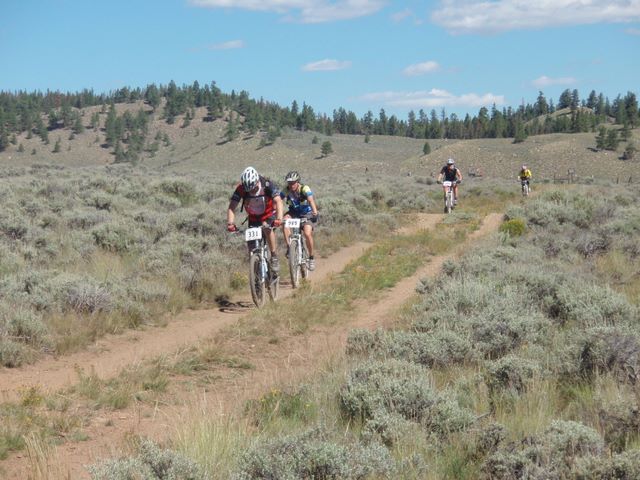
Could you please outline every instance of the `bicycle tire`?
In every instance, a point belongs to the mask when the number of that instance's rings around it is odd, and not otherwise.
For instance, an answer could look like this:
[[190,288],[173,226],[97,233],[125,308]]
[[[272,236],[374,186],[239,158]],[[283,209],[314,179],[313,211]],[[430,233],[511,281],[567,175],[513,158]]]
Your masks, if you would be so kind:
[[446,195],[445,198],[445,208],[444,210],[446,214],[450,214],[451,213],[453,209],[452,194],[451,190],[449,190]]
[[249,280],[252,298],[255,304],[258,308],[262,308],[266,301],[265,283],[262,277],[261,266],[261,257],[257,254],[253,253],[250,257],[250,261],[249,270],[250,276]]
[[268,264],[267,281],[267,289],[269,297],[271,301],[276,301],[278,296],[279,288],[279,275],[274,273],[271,269],[270,263]]
[[304,279],[308,278],[309,273],[308,266],[308,255],[306,249],[305,245],[304,247],[304,242],[301,238],[301,246],[300,265],[300,269],[303,280]]
[[288,261],[290,273],[292,288],[297,288],[299,284],[300,276],[300,271],[298,263],[298,243],[293,239],[291,239],[289,247],[289,256]]
[[523,187],[523,196],[525,196],[525,197],[529,195],[529,191],[530,191],[529,185],[525,183],[525,185]]

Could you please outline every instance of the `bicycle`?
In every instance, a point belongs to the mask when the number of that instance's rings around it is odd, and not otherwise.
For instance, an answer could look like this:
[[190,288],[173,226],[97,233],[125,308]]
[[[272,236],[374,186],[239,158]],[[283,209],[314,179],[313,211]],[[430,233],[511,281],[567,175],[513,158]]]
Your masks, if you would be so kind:
[[448,214],[452,212],[455,207],[454,194],[453,188],[454,182],[452,181],[443,181],[442,184],[445,188],[444,203],[444,212]]
[[530,188],[529,181],[525,179],[526,180],[521,180],[521,184],[522,194],[525,198],[526,197],[528,196],[530,192]]
[[308,255],[301,232],[301,228],[306,220],[303,221],[299,218],[287,218],[285,221],[285,227],[290,229],[291,233],[289,239],[289,251],[288,262],[292,286],[292,288],[297,288],[300,282],[300,278],[306,279],[308,275]]
[[279,277],[277,273],[273,271],[271,267],[270,254],[267,244],[263,236],[262,227],[254,227],[245,229],[245,240],[250,246],[251,251],[249,265],[249,280],[252,299],[258,308],[262,308],[266,304],[267,294],[272,301],[276,301],[279,287]]

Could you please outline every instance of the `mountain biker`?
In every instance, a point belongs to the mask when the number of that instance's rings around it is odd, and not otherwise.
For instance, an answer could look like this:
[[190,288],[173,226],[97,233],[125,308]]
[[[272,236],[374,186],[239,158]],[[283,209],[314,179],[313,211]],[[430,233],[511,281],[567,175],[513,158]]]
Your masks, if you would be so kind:
[[[458,184],[462,182],[462,175],[460,170],[455,167],[455,163],[453,159],[449,158],[446,165],[442,168],[438,177],[437,182],[442,184],[443,180],[453,182],[452,185],[454,196],[454,204],[457,204],[458,192]],[[446,187],[443,186],[444,192],[446,196]]]
[[532,177],[532,173],[530,169],[525,165],[522,165],[521,169],[519,173],[518,177],[521,182],[522,183],[526,182],[526,184],[530,186],[530,181]]
[[[303,235],[304,235],[308,253],[308,269],[312,272],[315,268],[313,232],[313,224],[317,223],[318,217],[318,211],[313,193],[308,185],[302,184],[300,174],[296,171],[290,171],[285,177],[287,184],[286,189],[279,194],[284,199],[288,206],[288,210],[285,215],[285,218],[300,218]],[[289,245],[290,229],[283,226],[283,234],[287,245]],[[311,223],[307,222],[301,223],[305,220],[309,220]]]
[[248,215],[249,227],[261,227],[271,253],[271,266],[274,272],[279,272],[279,262],[277,254],[277,244],[275,232],[271,227],[281,227],[283,215],[283,204],[278,187],[268,179],[258,174],[255,168],[249,166],[241,173],[241,181],[236,187],[231,197],[227,212],[227,231],[234,232],[238,230],[234,222],[236,208],[242,199],[242,208],[246,209]]

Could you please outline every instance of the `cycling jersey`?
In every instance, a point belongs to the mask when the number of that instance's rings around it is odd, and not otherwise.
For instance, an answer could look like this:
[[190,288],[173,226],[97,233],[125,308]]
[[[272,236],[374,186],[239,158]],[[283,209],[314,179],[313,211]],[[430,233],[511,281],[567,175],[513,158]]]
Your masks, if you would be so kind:
[[245,191],[242,184],[238,184],[231,198],[231,201],[240,202],[242,199],[243,207],[249,216],[249,220],[251,227],[275,216],[276,210],[274,198],[281,195],[278,187],[265,177],[259,176],[259,180],[260,186],[258,190],[255,194]]
[[519,176],[520,179],[523,180],[527,180],[531,179],[532,175],[531,171],[528,169],[524,170],[521,170]]
[[289,209],[288,213],[290,216],[300,218],[308,215],[312,212],[312,208],[308,200],[308,197],[314,195],[309,186],[300,184],[299,189],[296,191],[291,190],[289,186],[286,187],[286,191],[280,193],[281,198],[285,200]]
[[446,181],[450,181],[452,182],[457,180],[458,169],[455,166],[453,169],[449,169],[447,165],[445,165],[442,169],[440,173],[443,175],[443,180]]

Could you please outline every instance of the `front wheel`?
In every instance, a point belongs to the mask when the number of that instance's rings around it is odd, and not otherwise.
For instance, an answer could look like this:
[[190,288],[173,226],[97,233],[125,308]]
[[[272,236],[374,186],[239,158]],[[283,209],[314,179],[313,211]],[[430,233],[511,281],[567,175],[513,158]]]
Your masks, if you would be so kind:
[[530,189],[528,184],[526,182],[524,185],[523,183],[522,190],[523,196],[528,196],[529,194]]
[[301,246],[301,252],[299,261],[302,278],[307,279],[309,274],[308,265],[308,255],[306,249],[306,248],[303,243]]
[[263,307],[266,301],[265,282],[262,270],[261,259],[258,254],[252,254],[250,257],[250,276],[249,280],[252,298],[256,306],[259,308]]
[[445,205],[444,212],[447,214],[451,213],[453,209],[453,202],[452,198],[453,196],[450,190],[445,196]]
[[298,254],[298,243],[292,239],[289,246],[289,256],[288,261],[290,273],[292,288],[297,288],[299,284],[300,278],[300,273]]
[[268,293],[271,301],[276,301],[278,296],[279,284],[279,274],[273,271],[271,267],[271,263],[270,260],[267,264],[267,271],[266,280]]

